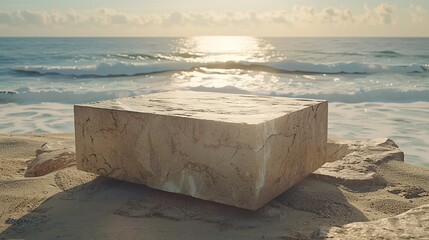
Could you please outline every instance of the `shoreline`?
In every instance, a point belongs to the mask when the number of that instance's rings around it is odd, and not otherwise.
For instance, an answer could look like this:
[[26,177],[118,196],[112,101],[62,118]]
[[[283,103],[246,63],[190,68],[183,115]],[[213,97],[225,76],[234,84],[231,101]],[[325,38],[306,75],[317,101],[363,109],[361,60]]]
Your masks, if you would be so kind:
[[[266,205],[256,211],[249,211],[152,189],[145,186],[102,177],[76,170],[74,166],[61,169],[40,177],[24,177],[29,160],[34,159],[36,150],[45,142],[61,142],[74,145],[74,133],[61,133],[59,134],[0,134],[0,239],[18,238],[47,239],[58,237],[63,238],[94,238],[113,239],[122,238],[131,239],[141,237],[170,239],[217,239],[221,238],[248,239],[274,238],[283,239],[307,239],[333,231],[338,235],[342,226],[356,222],[368,222],[393,217],[426,204],[429,199],[429,169],[396,160],[388,159],[392,155],[380,156],[380,149],[387,149],[385,142],[371,144],[375,141],[338,141],[339,146],[346,146],[348,150],[337,153],[343,161],[348,156],[363,154],[381,158],[380,162],[369,165],[367,174],[376,173],[386,182],[363,181],[359,178],[350,180],[338,171],[339,178],[326,177],[321,175],[313,174]],[[345,161],[342,166],[352,166],[349,171],[366,165],[353,165]],[[423,194],[413,194],[416,189],[423,189]],[[335,166],[324,169],[333,170]],[[354,155],[349,151],[356,151]]]
[[[429,102],[415,102],[411,104],[371,102],[361,103],[352,103],[330,102],[329,107],[328,137],[337,137],[345,139],[367,139],[387,136],[395,140],[395,141],[405,153],[407,162],[428,168],[429,166],[429,160],[426,156],[426,149],[429,149],[429,143],[426,136],[429,136],[429,129],[423,128],[428,120],[429,113],[422,113],[421,109],[425,109],[429,108]],[[0,126],[0,133],[7,134],[27,134],[31,132],[35,134],[66,133],[71,133],[74,131],[73,114],[73,104],[45,102],[46,103],[36,103],[29,105],[22,105],[15,103],[10,103],[2,105],[4,111],[0,112],[0,118],[5,118],[4,122]],[[385,109],[395,109],[395,113],[388,111],[386,113]],[[365,126],[362,126],[361,122],[365,122]]]

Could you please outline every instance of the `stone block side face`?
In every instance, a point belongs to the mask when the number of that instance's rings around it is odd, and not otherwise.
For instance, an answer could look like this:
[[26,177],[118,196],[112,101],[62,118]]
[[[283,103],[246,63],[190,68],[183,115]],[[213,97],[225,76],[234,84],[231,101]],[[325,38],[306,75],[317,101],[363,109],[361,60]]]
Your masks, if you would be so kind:
[[257,200],[253,209],[259,208],[297,183],[317,169],[326,162],[327,150],[328,102],[322,102],[320,103],[262,124],[264,128],[267,141],[259,156],[266,166],[261,165],[260,172],[261,177],[257,183]]
[[114,178],[147,185],[154,188],[171,192],[180,193],[199,198],[245,208],[252,209],[256,198],[254,181],[258,178],[260,161],[254,150],[262,147],[254,137],[262,135],[262,128],[255,125],[207,121],[184,118],[87,107],[75,106],[76,159],[78,169]]

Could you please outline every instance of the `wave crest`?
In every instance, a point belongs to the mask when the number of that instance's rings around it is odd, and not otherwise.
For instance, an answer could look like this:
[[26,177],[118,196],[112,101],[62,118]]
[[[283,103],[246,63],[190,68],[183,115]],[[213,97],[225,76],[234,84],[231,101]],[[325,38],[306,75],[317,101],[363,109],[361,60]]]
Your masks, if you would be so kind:
[[142,75],[165,72],[176,71],[184,71],[202,68],[235,69],[269,72],[288,73],[317,74],[362,74],[385,73],[420,73],[428,71],[428,67],[416,64],[406,65],[383,65],[359,63],[358,62],[331,64],[319,64],[302,62],[290,60],[262,63],[244,62],[232,62],[195,63],[172,61],[165,61],[154,63],[143,64],[125,63],[116,63],[112,64],[106,63],[101,63],[97,65],[85,66],[29,66],[13,69],[15,72],[33,74],[47,75],[52,74],[79,77],[103,77],[126,76]]
[[23,68],[12,69],[17,72],[32,74],[49,75],[61,75],[79,77],[104,77],[127,76],[141,75],[182,70],[190,67],[191,65],[186,63],[172,62],[162,62],[164,63],[142,64],[120,63],[109,64],[107,63],[101,63],[97,65],[83,66],[27,66]]

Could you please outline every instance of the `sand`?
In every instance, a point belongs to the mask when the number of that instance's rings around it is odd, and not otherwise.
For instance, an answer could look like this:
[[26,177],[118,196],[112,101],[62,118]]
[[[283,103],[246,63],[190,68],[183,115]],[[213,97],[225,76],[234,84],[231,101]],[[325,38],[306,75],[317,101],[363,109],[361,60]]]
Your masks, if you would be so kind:
[[40,135],[0,135],[0,239],[57,239],[197,239],[310,239],[321,229],[328,229],[350,223],[371,221],[394,216],[429,202],[429,197],[403,194],[418,188],[429,191],[429,170],[398,161],[390,161],[376,165],[374,170],[386,180],[386,186],[368,185],[355,186],[351,188],[333,182],[323,181],[315,176],[310,176],[257,211],[249,211],[196,199],[190,197],[158,191],[144,186],[102,177],[76,170],[73,166],[39,177],[24,177],[29,160],[34,159],[35,152],[43,143],[58,141],[73,142],[73,134],[44,134]]

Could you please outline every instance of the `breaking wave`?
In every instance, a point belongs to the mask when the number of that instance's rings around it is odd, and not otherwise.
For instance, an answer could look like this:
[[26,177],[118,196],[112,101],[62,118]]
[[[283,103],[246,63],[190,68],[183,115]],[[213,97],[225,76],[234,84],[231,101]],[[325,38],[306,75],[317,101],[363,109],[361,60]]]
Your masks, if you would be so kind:
[[394,51],[386,50],[382,50],[384,51],[378,51],[374,52],[375,55],[373,56],[378,57],[385,57],[389,58],[401,56],[402,54],[399,53]]
[[11,69],[18,73],[45,75],[61,75],[79,77],[106,77],[142,75],[158,73],[174,71],[184,71],[197,69],[202,67],[220,69],[237,69],[268,72],[289,73],[318,74],[362,74],[385,73],[401,73],[403,74],[428,72],[429,65],[420,65],[416,64],[406,65],[391,65],[369,64],[354,62],[348,63],[326,64],[319,64],[288,60],[283,61],[262,63],[242,62],[231,62],[194,63],[188,62],[166,61],[145,64],[123,63],[101,63],[96,65],[84,66],[29,66]]
[[189,67],[193,66],[187,63],[173,62],[162,62],[164,63],[142,64],[120,63],[109,64],[107,63],[101,63],[97,65],[83,66],[25,66],[27,67],[13,69],[15,72],[28,74],[49,75],[59,75],[79,77],[106,77],[129,76],[142,75],[172,71],[177,71],[189,68]]

